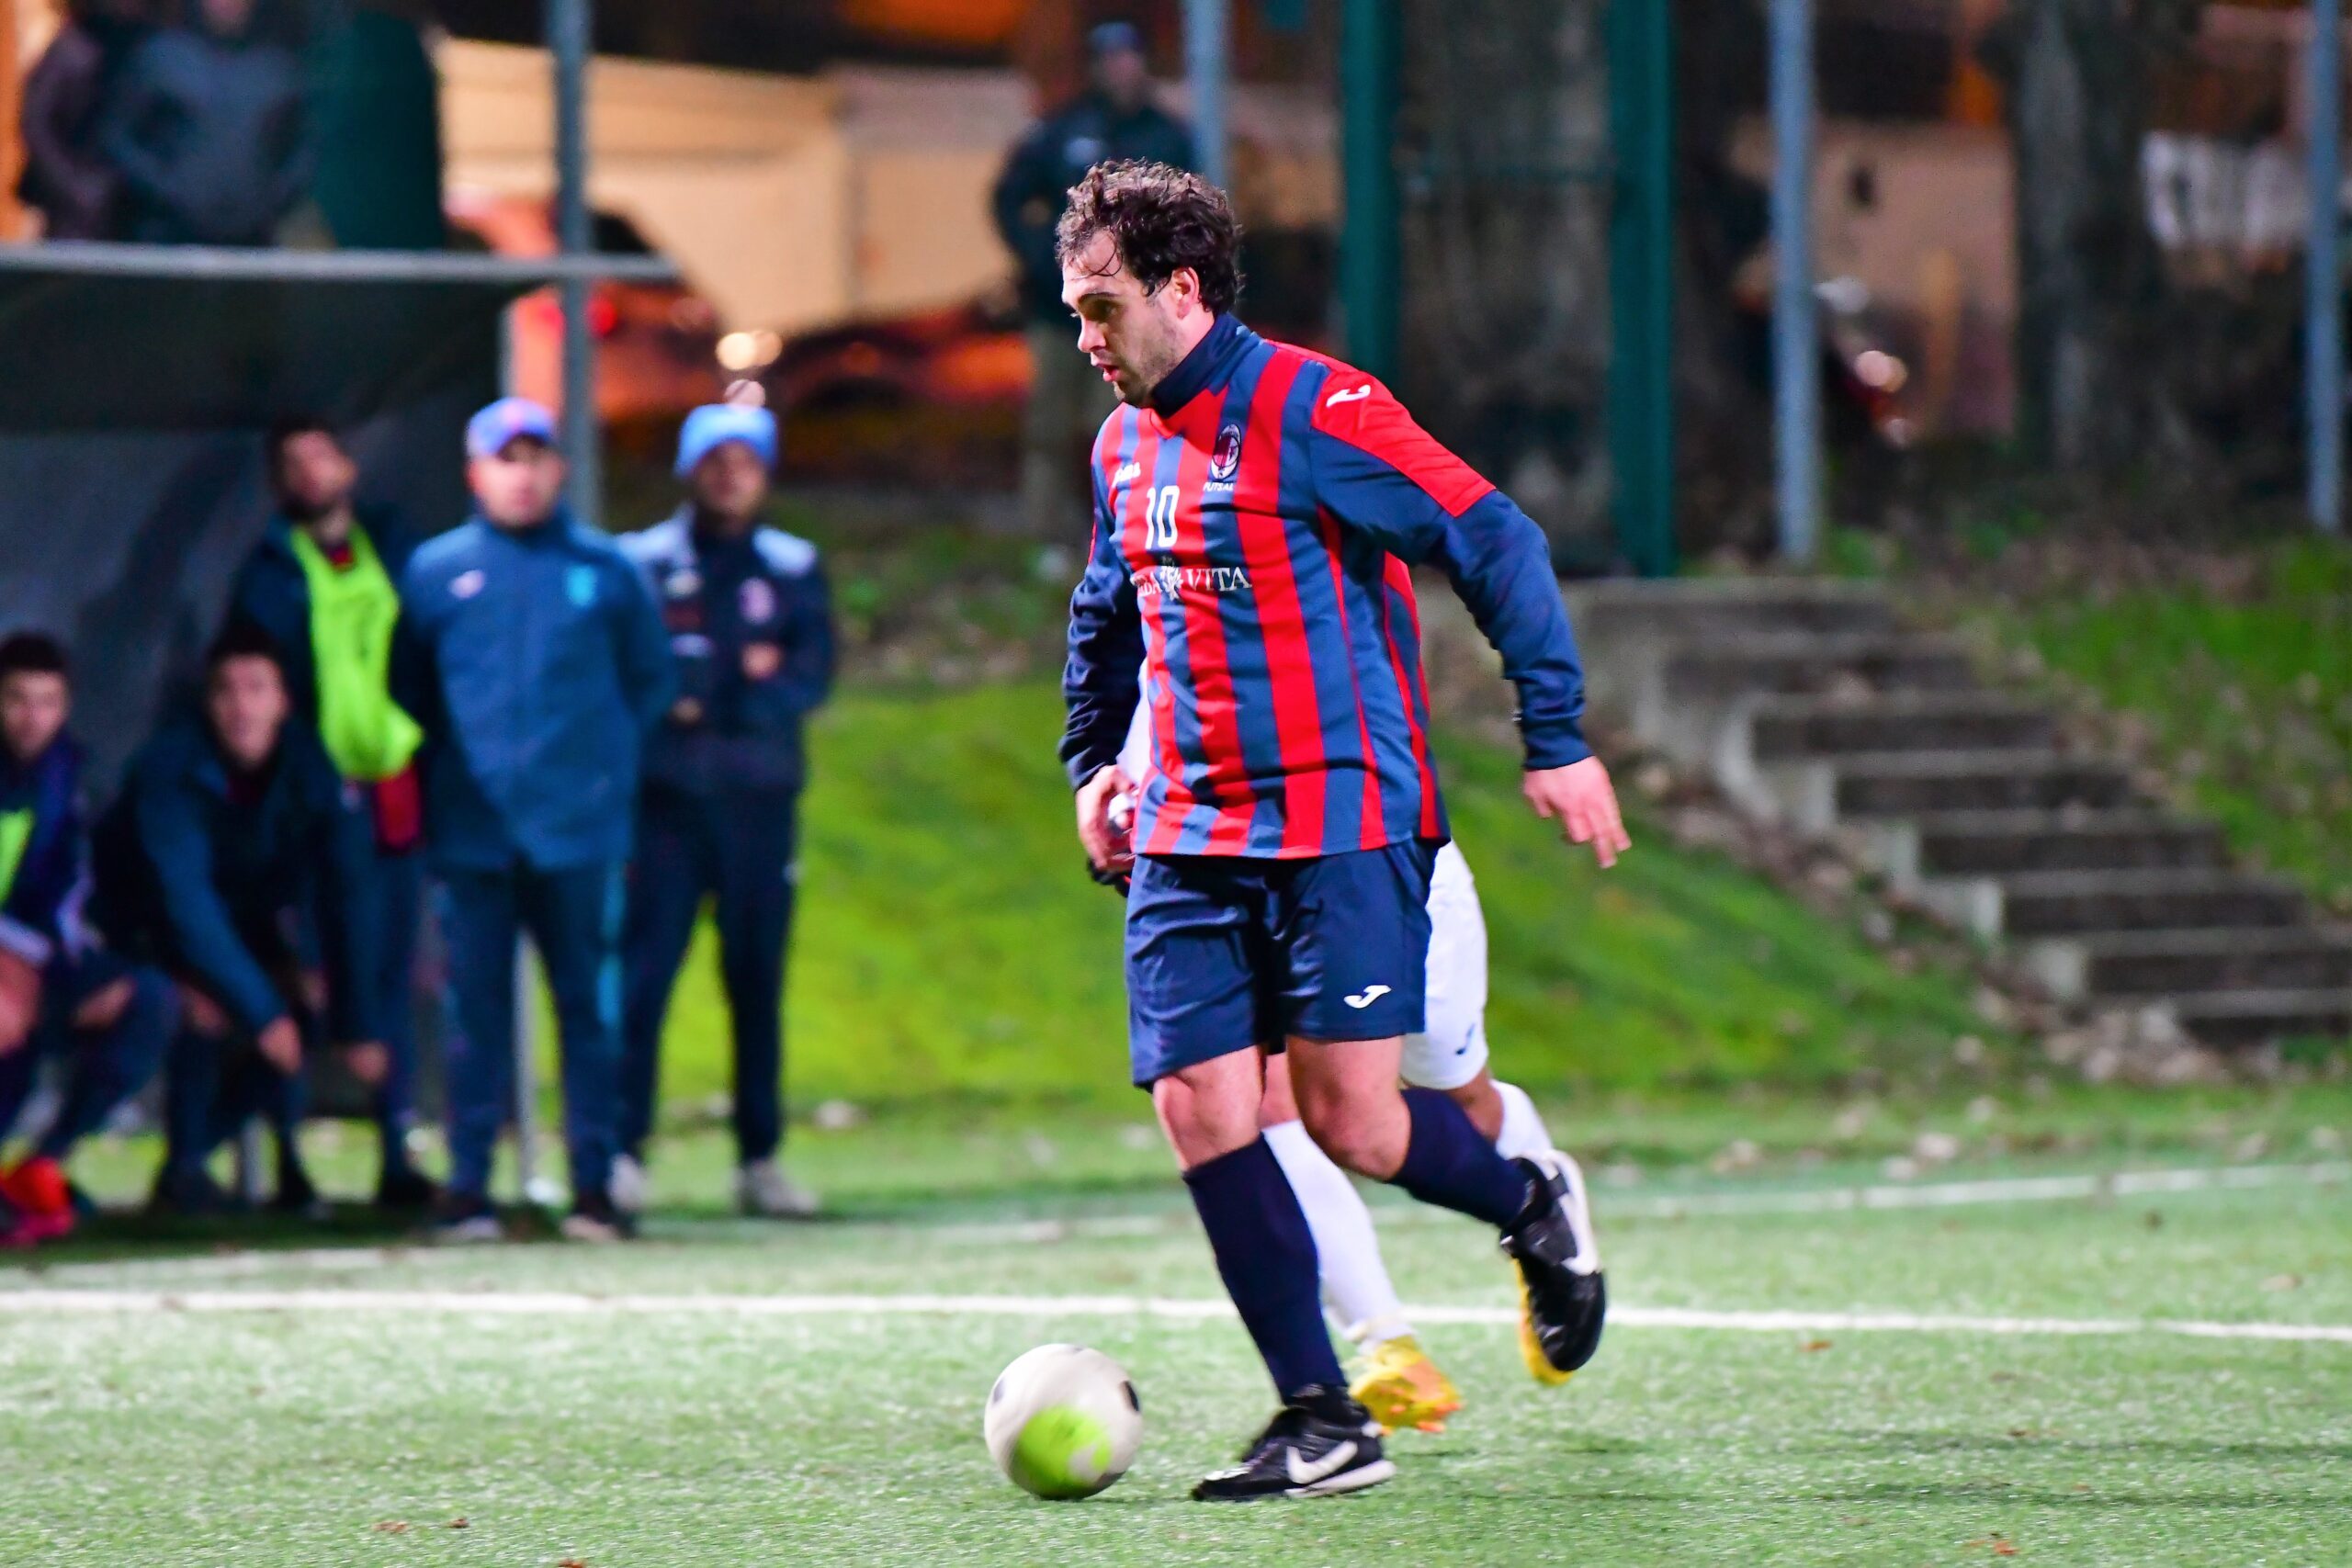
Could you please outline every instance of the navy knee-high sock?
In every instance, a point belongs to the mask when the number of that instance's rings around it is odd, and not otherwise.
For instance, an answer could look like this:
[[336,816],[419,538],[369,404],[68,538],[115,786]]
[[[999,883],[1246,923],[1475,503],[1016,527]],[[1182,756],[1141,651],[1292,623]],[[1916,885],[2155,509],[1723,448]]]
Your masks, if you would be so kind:
[[1487,1221],[1499,1228],[1515,1220],[1528,1201],[1529,1179],[1517,1165],[1502,1157],[1455,1101],[1438,1090],[1409,1088],[1402,1091],[1411,1119],[1411,1134],[1404,1162],[1390,1182],[1421,1201]]
[[1282,1397],[1288,1402],[1308,1386],[1342,1387],[1345,1382],[1322,1314],[1317,1251],[1304,1213],[1271,1147],[1261,1139],[1194,1168],[1184,1175],[1226,1286]]

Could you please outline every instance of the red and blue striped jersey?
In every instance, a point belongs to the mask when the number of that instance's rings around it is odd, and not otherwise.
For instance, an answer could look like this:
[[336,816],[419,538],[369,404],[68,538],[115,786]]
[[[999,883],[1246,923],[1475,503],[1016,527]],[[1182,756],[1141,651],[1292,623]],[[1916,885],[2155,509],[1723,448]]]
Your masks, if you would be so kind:
[[1093,448],[1094,533],[1089,563],[1071,601],[1061,754],[1075,787],[1117,759],[1138,702],[1148,707],[1151,764],[1139,784],[1134,841],[1138,853],[1308,858],[1449,836],[1429,745],[1430,712],[1410,567],[1426,563],[1444,569],[1515,682],[1529,767],[1560,767],[1591,755],[1581,736],[1582,675],[1544,535],[1511,502],[1421,429],[1378,380],[1333,360],[1261,337],[1224,316],[1153,393],[1151,409],[1120,408],[1105,424]]

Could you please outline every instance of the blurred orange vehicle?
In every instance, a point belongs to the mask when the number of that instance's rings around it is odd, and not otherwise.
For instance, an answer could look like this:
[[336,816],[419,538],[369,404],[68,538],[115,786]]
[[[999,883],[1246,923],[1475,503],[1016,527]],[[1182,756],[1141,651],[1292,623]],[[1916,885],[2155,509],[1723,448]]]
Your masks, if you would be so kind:
[[[604,424],[624,439],[677,423],[687,410],[722,395],[725,378],[718,358],[718,317],[711,304],[683,284],[605,283],[598,284],[591,296],[590,318],[599,344],[597,401]],[[497,255],[547,257],[559,251],[551,209],[545,200],[453,191],[447,204],[451,224]],[[546,288],[518,299],[510,315],[509,358],[512,389],[555,406],[561,397],[561,311],[556,290]],[[599,252],[635,255],[655,253],[628,219],[601,211],[594,216],[595,247]]]

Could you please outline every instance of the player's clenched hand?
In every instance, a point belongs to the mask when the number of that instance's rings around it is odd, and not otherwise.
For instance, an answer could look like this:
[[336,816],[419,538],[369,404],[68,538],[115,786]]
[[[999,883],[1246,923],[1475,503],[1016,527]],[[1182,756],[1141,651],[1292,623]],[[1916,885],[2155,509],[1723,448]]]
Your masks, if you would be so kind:
[[1114,873],[1125,871],[1133,862],[1129,829],[1112,821],[1113,801],[1133,787],[1116,766],[1105,766],[1079,789],[1076,797],[1077,827],[1081,844],[1091,863],[1100,872]]
[[256,1037],[256,1046],[261,1055],[278,1072],[290,1077],[301,1069],[301,1047],[299,1028],[292,1018],[282,1016],[264,1027]]
[[1562,768],[1529,771],[1524,774],[1523,794],[1541,818],[1560,822],[1565,838],[1572,843],[1590,844],[1600,866],[1608,869],[1630,845],[1609,774],[1598,758],[1589,758]]

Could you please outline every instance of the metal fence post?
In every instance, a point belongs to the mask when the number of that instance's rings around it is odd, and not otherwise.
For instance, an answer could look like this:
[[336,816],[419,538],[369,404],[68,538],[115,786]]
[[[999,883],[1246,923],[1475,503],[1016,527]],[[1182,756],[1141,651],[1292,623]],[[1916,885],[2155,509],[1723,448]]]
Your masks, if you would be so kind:
[[[593,48],[592,0],[547,0],[547,32],[554,65],[555,142],[559,243],[565,255],[586,254],[594,249],[587,187],[586,78]],[[563,444],[570,468],[568,498],[578,518],[594,526],[601,513],[601,450],[596,400],[595,340],[591,314],[594,283],[582,276],[566,278],[560,288],[563,321]]]
[[1813,0],[1773,0],[1770,15],[1770,101],[1775,153],[1771,199],[1772,235],[1777,273],[1773,330],[1778,508],[1781,555],[1792,565],[1810,566],[1817,551],[1821,494],[1819,434],[1820,350],[1812,239],[1811,197],[1815,139]]
[[1216,186],[1226,187],[1229,178],[1228,85],[1230,76],[1229,0],[1185,0],[1185,46],[1193,138],[1199,173]]
[[1611,0],[1607,18],[1611,166],[1609,259],[1611,327],[1605,416],[1614,487],[1613,506],[1620,553],[1643,576],[1668,575],[1675,565],[1673,78],[1669,8],[1657,0]]
[[2340,0],[2312,0],[2310,38],[2307,51],[2309,237],[2307,248],[2306,363],[2309,509],[2314,525],[2324,533],[2339,534],[2343,526],[2345,380],[2342,299],[2341,230],[2343,52]]
[[1341,28],[1340,54],[1343,219],[1340,276],[1346,353],[1354,366],[1386,381],[1396,374],[1401,275],[1400,196],[1394,142],[1401,49],[1397,0],[1344,0]]

